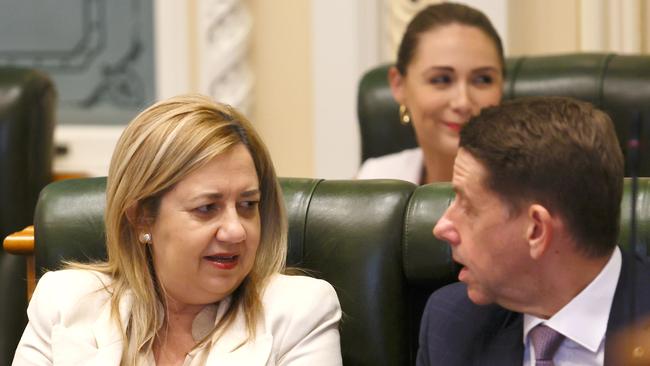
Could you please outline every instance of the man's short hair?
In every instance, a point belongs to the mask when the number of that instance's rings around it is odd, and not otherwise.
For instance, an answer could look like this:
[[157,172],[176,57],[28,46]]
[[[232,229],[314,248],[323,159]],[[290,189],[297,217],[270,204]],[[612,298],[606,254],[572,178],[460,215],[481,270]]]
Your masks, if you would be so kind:
[[460,146],[485,166],[487,173],[484,184],[517,212],[527,204],[534,203],[542,204],[553,214],[560,215],[578,246],[586,255],[593,257],[608,255],[615,246],[619,231],[620,204],[622,196],[624,168],[623,157],[612,122],[608,115],[588,103],[562,97],[530,97],[505,102],[498,106],[483,109],[480,115],[472,119],[460,134]]

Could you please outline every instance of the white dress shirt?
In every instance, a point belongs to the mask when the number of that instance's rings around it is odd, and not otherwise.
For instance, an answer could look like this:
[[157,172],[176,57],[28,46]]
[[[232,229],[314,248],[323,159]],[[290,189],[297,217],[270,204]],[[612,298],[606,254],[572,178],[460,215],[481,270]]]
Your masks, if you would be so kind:
[[566,337],[556,352],[553,359],[555,366],[586,366],[597,365],[602,366],[604,362],[605,338],[609,315],[622,265],[620,248],[616,247],[607,264],[590,284],[559,311],[547,320],[530,315],[524,314],[523,340],[525,348],[523,366],[535,366],[535,351],[528,334],[538,324],[542,323],[562,334]]

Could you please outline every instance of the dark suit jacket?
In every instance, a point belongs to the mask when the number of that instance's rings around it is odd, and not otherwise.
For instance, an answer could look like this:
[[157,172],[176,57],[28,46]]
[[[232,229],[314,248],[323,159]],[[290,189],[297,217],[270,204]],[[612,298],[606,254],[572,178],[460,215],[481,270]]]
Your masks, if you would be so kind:
[[[507,310],[496,305],[480,306],[476,305],[469,300],[465,285],[461,283],[454,283],[434,292],[429,299],[423,314],[421,325],[417,365],[424,366],[443,365],[447,366],[492,365],[522,365],[524,350],[522,339],[523,335],[523,314]],[[622,251],[622,267],[611,309],[606,334],[605,365],[617,365],[614,361],[611,340],[614,333],[650,315],[650,265]]]

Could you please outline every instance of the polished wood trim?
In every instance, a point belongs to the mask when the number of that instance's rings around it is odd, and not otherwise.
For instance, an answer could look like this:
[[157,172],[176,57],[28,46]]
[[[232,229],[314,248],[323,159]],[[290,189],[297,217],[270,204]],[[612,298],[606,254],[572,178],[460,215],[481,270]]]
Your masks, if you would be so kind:
[[35,257],[34,256],[34,226],[29,226],[22,230],[22,231],[11,234],[4,239],[3,243],[3,247],[6,252],[13,254],[26,256],[27,293],[27,300],[29,301],[36,285]]
[[27,301],[29,302],[34,291],[36,286],[36,282],[35,259],[35,255],[26,255],[26,263],[27,285]]
[[87,173],[81,172],[55,172],[53,175],[53,181],[58,181],[70,179],[73,179],[86,178],[91,176]]
[[33,255],[34,249],[34,226],[29,226],[22,230],[22,231],[11,234],[5,238],[3,242],[3,246],[4,250],[10,253],[20,255]]

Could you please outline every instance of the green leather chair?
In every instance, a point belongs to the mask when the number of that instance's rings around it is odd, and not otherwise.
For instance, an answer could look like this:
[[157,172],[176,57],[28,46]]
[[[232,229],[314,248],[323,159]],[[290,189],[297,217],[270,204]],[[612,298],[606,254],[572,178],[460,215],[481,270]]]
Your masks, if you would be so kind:
[[[453,198],[450,186],[444,183],[417,187],[410,183],[392,180],[344,181],[285,178],[281,180],[289,219],[289,245],[288,264],[308,270],[311,275],[328,280],[336,289],[344,314],[341,326],[341,339],[344,364],[376,366],[413,365],[415,361],[419,323],[424,304],[432,291],[455,280],[457,271],[450,255],[449,246],[431,236],[433,227]],[[35,215],[35,258],[39,276],[46,270],[59,268],[63,259],[85,260],[105,257],[103,219],[105,178],[91,178],[52,183],[42,191]],[[650,179],[641,179],[639,186],[638,206],[640,228],[638,238],[645,244],[650,238],[650,185]],[[629,213],[627,189],[623,204],[621,243],[627,244]]]
[[[637,114],[641,114],[642,120],[639,176],[650,176],[650,56],[603,54],[592,53],[510,58],[506,59],[506,78],[503,88],[503,100],[526,96],[568,96],[587,101],[608,113],[614,122],[619,140],[624,153],[627,157],[627,143],[630,138],[630,128],[636,119]],[[381,65],[367,72],[361,79],[358,92],[358,116],[361,134],[362,162],[371,157],[380,156],[417,146],[411,126],[404,126],[399,123],[397,103],[393,99],[387,80],[387,72],[390,65]],[[626,165],[626,176],[630,173]]]
[[[0,239],[32,223],[34,210],[40,190],[51,181],[52,147],[56,93],[51,80],[43,74],[34,70],[0,66]],[[26,323],[26,316],[24,311],[26,304],[26,290],[25,283],[26,271],[25,259],[0,250],[0,298],[2,302],[0,314],[0,365],[9,365],[20,336]]]

